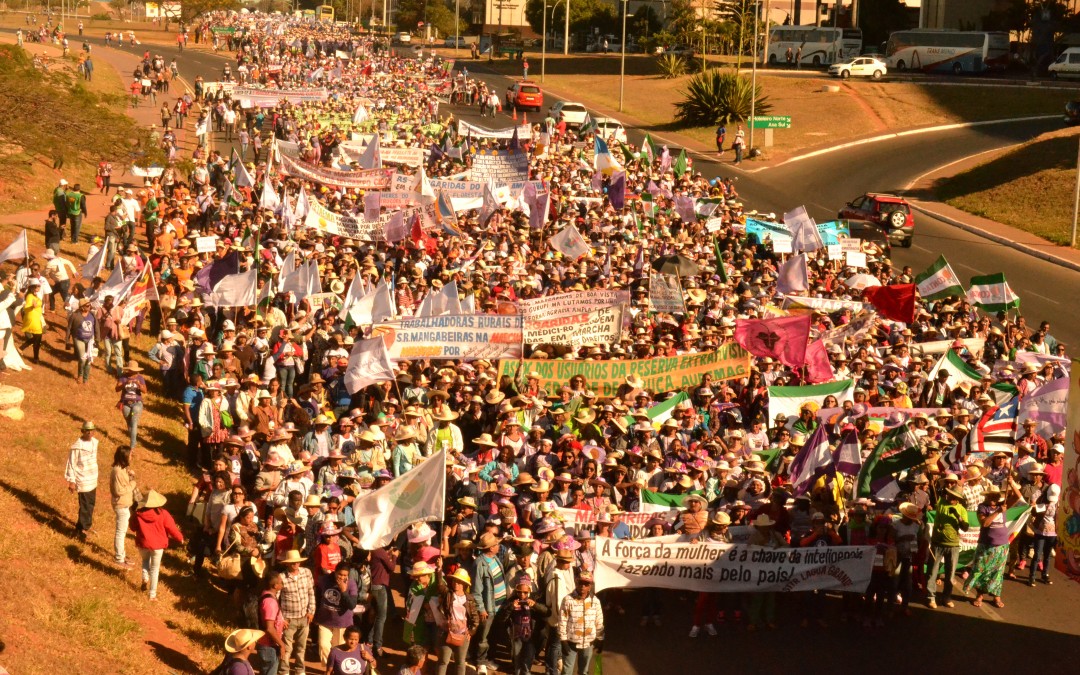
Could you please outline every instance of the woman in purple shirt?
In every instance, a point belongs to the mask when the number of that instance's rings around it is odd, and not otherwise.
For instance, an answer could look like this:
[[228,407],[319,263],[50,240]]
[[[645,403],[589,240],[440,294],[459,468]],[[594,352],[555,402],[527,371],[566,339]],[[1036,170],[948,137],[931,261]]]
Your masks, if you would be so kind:
[[357,603],[357,584],[350,578],[348,562],[343,561],[337,564],[333,574],[320,575],[315,587],[317,607],[313,622],[317,627],[317,639],[320,661],[325,663],[333,645],[343,643],[345,629],[353,625],[354,609]]
[[344,644],[332,648],[326,662],[325,675],[363,675],[371,671],[376,665],[375,658],[365,645],[361,644],[359,629],[350,625],[344,632]]
[[976,596],[972,602],[975,607],[981,606],[983,595],[989,595],[994,606],[1000,608],[1004,606],[1001,598],[1004,572],[1008,557],[1009,545],[1009,532],[1006,513],[1009,501],[1014,501],[1020,497],[1015,483],[1010,479],[1008,486],[1010,490],[1010,500],[1006,500],[1005,495],[998,487],[992,486],[985,491],[983,502],[977,507],[977,516],[981,527],[972,565],[972,572],[965,586],[965,590],[975,589]]

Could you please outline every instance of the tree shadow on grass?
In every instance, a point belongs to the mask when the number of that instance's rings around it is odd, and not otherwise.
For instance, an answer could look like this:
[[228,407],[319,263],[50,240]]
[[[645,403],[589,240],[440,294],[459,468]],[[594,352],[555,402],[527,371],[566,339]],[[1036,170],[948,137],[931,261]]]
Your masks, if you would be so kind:
[[147,641],[146,643],[152,650],[157,658],[167,667],[181,673],[198,673],[202,672],[201,667],[188,656],[174,649],[155,641]]

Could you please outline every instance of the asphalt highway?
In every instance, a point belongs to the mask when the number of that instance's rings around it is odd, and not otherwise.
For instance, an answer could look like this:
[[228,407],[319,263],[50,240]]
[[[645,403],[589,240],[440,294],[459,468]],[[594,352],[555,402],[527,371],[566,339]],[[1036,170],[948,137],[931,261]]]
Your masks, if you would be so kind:
[[[640,628],[637,593],[625,594],[626,615],[611,611],[605,665],[608,675],[670,673],[710,674],[738,670],[766,673],[814,672],[949,673],[992,667],[995,672],[1075,673],[1071,655],[1080,651],[1080,624],[1074,610],[1080,606],[1080,586],[1057,575],[1055,586],[1031,588],[1008,581],[1004,593],[1005,609],[959,603],[955,609],[926,610],[916,606],[911,617],[891,619],[885,629],[865,629],[860,625],[840,623],[840,601],[835,597],[826,602],[823,616],[830,628],[799,628],[799,619],[806,615],[796,596],[781,598],[777,630],[750,634],[740,626],[721,625],[719,637],[687,638],[694,596],[667,592],[661,627]],[[725,164],[697,160],[697,167],[707,175],[739,175],[738,189],[745,202],[760,210],[781,212],[803,203],[817,220],[833,219],[839,206],[866,191],[898,191],[928,171],[972,154],[1021,142],[1057,125],[1051,121],[1005,124],[911,136],[853,148],[752,173]],[[894,248],[894,262],[921,270],[943,252],[961,277],[1004,270],[1030,322],[1045,318],[1053,321],[1053,334],[1066,343],[1078,344],[1080,320],[1066,308],[1078,291],[1074,273],[980,238],[919,214],[913,248]],[[218,80],[224,60],[221,56],[189,49],[178,60],[182,77],[191,83],[198,74],[208,81]],[[454,106],[455,115],[489,126],[507,126],[508,118],[480,120],[476,111]],[[139,54],[146,49],[170,59],[178,53],[174,46],[147,45],[122,48]],[[480,75],[504,92],[508,79],[492,75]],[[641,132],[630,129],[630,141],[640,142]],[[96,49],[104,49],[101,38],[90,38]],[[559,99],[547,95],[545,108]]]

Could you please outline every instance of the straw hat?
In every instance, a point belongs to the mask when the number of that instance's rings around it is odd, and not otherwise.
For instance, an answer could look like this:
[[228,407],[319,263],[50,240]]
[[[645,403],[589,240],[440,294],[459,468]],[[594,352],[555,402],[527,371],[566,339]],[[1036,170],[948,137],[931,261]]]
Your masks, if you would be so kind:
[[458,418],[458,414],[455,412],[447,410],[443,410],[433,416],[433,420],[434,419],[441,422],[452,422]]
[[295,549],[289,549],[285,554],[278,558],[278,562],[282,564],[302,563],[308,559],[301,556],[299,551]]
[[151,488],[139,504],[139,508],[159,508],[165,506],[166,502],[165,497]]
[[244,651],[252,646],[265,635],[265,631],[244,628],[232,632],[227,638],[224,645],[226,652],[235,654]]
[[435,569],[425,561],[419,561],[413,564],[408,574],[413,577],[432,575],[435,573]]
[[485,532],[479,537],[478,548],[481,550],[486,550],[491,548],[500,544],[498,537],[491,533]]
[[399,442],[402,441],[416,438],[416,431],[412,426],[404,425],[399,427],[395,435],[395,441]]
[[143,372],[143,370],[136,360],[130,360],[124,367],[124,372],[133,372],[137,373],[139,372]]
[[753,522],[753,526],[761,528],[762,527],[767,527],[775,525],[775,521],[770,518],[767,514],[763,513],[758,515]]
[[902,515],[913,520],[918,520],[921,516],[921,511],[915,504],[908,502],[904,502],[899,505],[899,510]]
[[454,579],[462,583],[467,587],[471,587],[471,579],[469,573],[462,567],[458,567],[452,574],[448,575],[447,580]]
[[710,520],[711,524],[719,526],[730,525],[731,521],[730,517],[727,513],[722,511],[718,511]]

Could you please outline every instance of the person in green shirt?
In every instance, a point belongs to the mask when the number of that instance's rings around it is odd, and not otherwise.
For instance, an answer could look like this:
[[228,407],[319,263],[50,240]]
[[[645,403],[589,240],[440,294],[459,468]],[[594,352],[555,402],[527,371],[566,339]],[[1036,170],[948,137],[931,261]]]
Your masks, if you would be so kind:
[[67,218],[71,225],[70,234],[70,240],[73,244],[78,243],[79,236],[83,219],[86,214],[86,205],[85,196],[79,184],[75,184],[65,195],[66,203],[66,210]]
[[941,564],[944,559],[945,566],[943,586],[941,594],[942,606],[950,608],[955,607],[951,597],[953,590],[953,577],[956,571],[960,549],[960,533],[970,528],[967,511],[963,505],[963,494],[956,488],[947,488],[934,513],[934,526],[931,542],[932,565],[927,583],[928,595],[927,606],[932,609],[937,608],[936,595],[936,582]]
[[53,205],[58,214],[59,224],[62,231],[66,223],[68,210],[67,207],[67,200],[66,196],[68,188],[68,181],[61,178],[58,185],[55,189],[53,195]]

